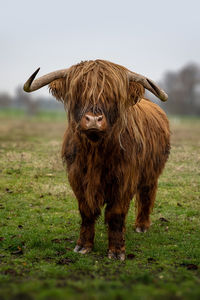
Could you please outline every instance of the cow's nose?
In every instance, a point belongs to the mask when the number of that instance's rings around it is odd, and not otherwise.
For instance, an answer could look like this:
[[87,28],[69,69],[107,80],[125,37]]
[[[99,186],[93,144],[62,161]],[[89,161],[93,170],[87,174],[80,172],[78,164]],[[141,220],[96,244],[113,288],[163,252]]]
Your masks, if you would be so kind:
[[88,114],[86,114],[85,117],[86,125],[88,129],[91,128],[100,128],[102,124],[103,119],[103,115],[93,116],[92,116]]

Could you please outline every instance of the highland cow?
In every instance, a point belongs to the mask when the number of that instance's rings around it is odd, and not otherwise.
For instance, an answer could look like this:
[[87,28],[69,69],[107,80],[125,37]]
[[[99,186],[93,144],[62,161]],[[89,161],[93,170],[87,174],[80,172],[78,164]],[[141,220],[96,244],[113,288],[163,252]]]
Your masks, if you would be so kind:
[[150,213],[154,204],[159,176],[163,169],[168,157],[170,148],[170,134],[168,120],[165,114],[161,108],[144,97],[145,88],[151,92],[163,101],[167,101],[167,95],[152,80],[131,71],[122,66],[103,60],[82,62],[67,69],[56,71],[34,80],[39,68],[28,80],[23,87],[26,92],[31,92],[49,84],[50,91],[56,99],[63,102],[66,108],[68,116],[68,127],[65,133],[62,149],[62,157],[66,164],[70,184],[78,201],[79,209],[82,221],[80,231],[80,236],[73,251],[84,254],[90,252],[93,247],[95,231],[95,223],[101,212],[101,208],[105,205],[105,221],[108,227],[108,257],[125,260],[125,222],[131,200],[135,195],[137,212],[135,226],[137,232],[146,232],[150,225]]

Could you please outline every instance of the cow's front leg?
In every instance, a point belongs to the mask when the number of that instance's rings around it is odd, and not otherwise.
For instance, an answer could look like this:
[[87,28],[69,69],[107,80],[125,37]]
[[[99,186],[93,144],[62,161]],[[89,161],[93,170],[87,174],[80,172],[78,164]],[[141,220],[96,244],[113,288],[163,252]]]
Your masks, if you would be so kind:
[[80,210],[80,212],[82,220],[81,226],[79,240],[78,238],[77,243],[74,249],[74,252],[77,252],[83,254],[89,253],[92,250],[94,242],[95,230],[95,222],[99,214],[97,214],[87,213],[87,216],[86,214],[84,211]]
[[121,260],[125,260],[125,224],[126,212],[118,212],[111,208],[107,207],[106,210],[106,222],[108,225],[108,239],[109,243],[108,258],[113,259],[111,258],[116,258]]

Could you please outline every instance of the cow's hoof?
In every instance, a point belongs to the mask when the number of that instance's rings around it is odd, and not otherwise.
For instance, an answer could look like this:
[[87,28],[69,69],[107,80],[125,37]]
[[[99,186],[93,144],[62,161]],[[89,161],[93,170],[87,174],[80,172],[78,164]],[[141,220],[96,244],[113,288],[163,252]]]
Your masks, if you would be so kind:
[[73,251],[77,253],[82,249],[82,246],[76,245]]
[[120,252],[117,256],[117,260],[118,259],[122,261],[126,260],[125,259],[125,253],[123,251],[121,254]]
[[90,248],[85,248],[83,247],[79,252],[79,253],[84,254],[90,253],[92,249]]
[[83,254],[87,254],[87,253],[91,252],[92,248],[88,247],[83,247],[79,245],[76,245],[74,249],[74,252]]
[[147,232],[148,229],[145,227],[141,227],[137,226],[136,228],[136,232],[139,233],[143,233]]
[[111,251],[110,249],[108,252],[108,258],[111,259],[117,259],[123,261],[125,260],[125,252],[116,253]]

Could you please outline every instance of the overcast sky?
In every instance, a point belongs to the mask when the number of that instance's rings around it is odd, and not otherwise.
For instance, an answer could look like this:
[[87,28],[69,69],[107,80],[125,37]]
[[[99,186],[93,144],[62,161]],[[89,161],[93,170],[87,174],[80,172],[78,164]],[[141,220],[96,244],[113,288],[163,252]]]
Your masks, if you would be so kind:
[[[186,64],[191,62],[200,63],[200,0],[137,0],[103,0],[99,1],[91,0],[53,0],[11,0],[0,1],[0,92],[4,91],[13,94],[17,86],[23,83],[36,68],[41,67],[39,75],[43,75],[54,70],[64,68],[83,60],[100,58],[109,60],[123,65],[132,70],[147,76],[156,81],[161,79],[167,70],[178,70]],[[49,95],[45,87],[41,90],[34,93],[38,95]]]

